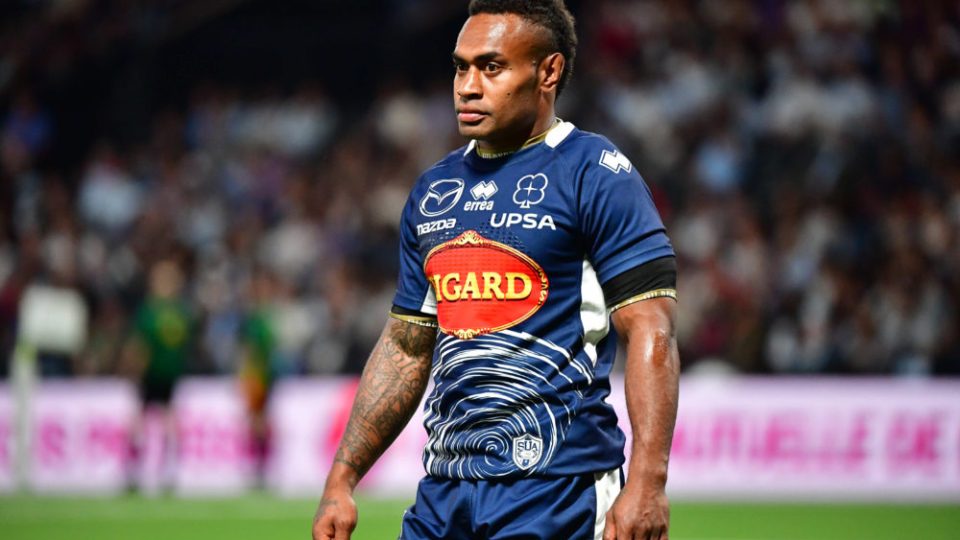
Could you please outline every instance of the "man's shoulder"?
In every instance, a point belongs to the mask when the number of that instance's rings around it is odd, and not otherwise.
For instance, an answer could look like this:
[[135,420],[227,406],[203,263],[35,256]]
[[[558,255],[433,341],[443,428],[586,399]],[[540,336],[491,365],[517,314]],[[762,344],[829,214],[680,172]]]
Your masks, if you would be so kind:
[[611,141],[601,134],[582,129],[569,124],[571,128],[568,128],[566,133],[561,132],[557,135],[563,136],[563,140],[555,146],[557,150],[571,150],[595,147],[600,146],[614,146]]
[[458,180],[463,181],[459,177],[463,175],[463,169],[462,165],[465,154],[469,148],[468,144],[461,147],[449,153],[441,159],[429,167],[423,170],[414,183],[410,190],[410,198],[413,199],[423,195],[431,186],[445,180],[454,181]]
[[452,151],[435,163],[423,171],[421,175],[421,180],[428,179],[434,179],[462,166],[466,155],[470,149],[470,145],[465,145]]
[[590,170],[595,167],[600,171],[608,169],[616,173],[624,169],[628,171],[632,170],[632,166],[627,158],[613,142],[602,134],[574,128],[559,144],[555,145],[555,150],[571,163],[585,163]]

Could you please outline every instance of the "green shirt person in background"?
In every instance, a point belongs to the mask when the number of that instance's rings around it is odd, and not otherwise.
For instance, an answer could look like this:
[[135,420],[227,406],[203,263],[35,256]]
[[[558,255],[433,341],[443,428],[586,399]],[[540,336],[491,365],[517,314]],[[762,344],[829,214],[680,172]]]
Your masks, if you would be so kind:
[[149,294],[136,313],[132,337],[128,346],[127,357],[134,365],[134,370],[140,373],[142,398],[145,404],[157,403],[165,406],[170,400],[176,383],[184,372],[187,362],[193,330],[193,322],[188,308],[180,298],[184,278],[181,268],[173,260],[162,260],[153,266],[150,273]]
[[150,269],[148,294],[137,311],[123,357],[125,369],[135,381],[139,379],[143,409],[134,437],[134,450],[138,456],[135,477],[141,492],[155,494],[172,486],[175,455],[175,426],[169,406],[176,384],[184,372],[189,358],[195,325],[189,309],[181,297],[185,276],[178,263],[170,258],[156,262]]

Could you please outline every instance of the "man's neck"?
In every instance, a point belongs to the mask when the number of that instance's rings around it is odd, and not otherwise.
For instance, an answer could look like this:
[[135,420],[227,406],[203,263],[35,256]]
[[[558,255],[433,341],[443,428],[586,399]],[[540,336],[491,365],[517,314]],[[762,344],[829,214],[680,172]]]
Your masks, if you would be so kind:
[[505,156],[539,143],[543,141],[551,129],[562,121],[551,114],[545,121],[538,122],[531,131],[532,135],[520,144],[512,144],[496,146],[484,141],[477,141],[476,151],[479,156],[488,159],[493,159]]

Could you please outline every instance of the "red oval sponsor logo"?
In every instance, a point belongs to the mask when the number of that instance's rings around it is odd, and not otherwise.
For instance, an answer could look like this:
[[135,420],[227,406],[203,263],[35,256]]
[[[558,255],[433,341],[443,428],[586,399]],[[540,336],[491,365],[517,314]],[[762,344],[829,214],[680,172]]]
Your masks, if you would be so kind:
[[426,257],[425,272],[436,294],[438,321],[441,331],[464,340],[515,326],[532,316],[545,302],[548,294],[549,282],[542,268],[525,254],[507,245],[484,238],[475,231],[469,230],[457,237],[434,248]]

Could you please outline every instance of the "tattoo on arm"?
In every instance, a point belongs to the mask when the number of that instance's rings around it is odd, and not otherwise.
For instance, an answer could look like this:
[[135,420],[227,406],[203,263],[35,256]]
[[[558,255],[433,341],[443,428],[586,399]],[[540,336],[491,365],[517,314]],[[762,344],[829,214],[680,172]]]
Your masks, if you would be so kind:
[[390,329],[390,335],[394,344],[404,353],[408,356],[415,358],[424,358],[429,362],[431,361],[436,340],[437,334],[436,328],[427,327],[419,325],[399,322],[392,325]]
[[361,478],[392,442],[410,419],[422,396],[427,384],[437,333],[436,329],[391,319],[364,369],[347,426],[334,461],[348,465]]

